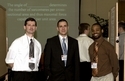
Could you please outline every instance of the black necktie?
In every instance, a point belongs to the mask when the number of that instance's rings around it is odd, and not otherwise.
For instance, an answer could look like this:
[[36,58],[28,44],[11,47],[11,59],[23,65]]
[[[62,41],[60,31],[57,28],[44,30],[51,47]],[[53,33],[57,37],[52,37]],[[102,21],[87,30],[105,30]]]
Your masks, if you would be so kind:
[[[30,41],[30,46],[28,47],[30,47],[29,52],[29,56],[30,60],[32,58],[34,58],[34,44],[32,40],[33,39],[30,39],[31,43]],[[29,63],[29,67],[32,71],[35,67],[35,64],[33,63]]]
[[35,58],[34,57],[34,44],[32,39],[30,39],[30,48],[29,57]]

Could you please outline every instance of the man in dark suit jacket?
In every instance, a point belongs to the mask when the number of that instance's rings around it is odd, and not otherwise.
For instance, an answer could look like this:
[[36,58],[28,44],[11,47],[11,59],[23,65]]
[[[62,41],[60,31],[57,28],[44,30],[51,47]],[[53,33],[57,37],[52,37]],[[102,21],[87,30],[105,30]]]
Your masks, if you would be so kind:
[[[44,53],[44,59],[45,69],[45,73],[47,77],[48,81],[79,81],[79,53],[78,44],[77,40],[67,35],[68,33],[68,28],[69,30],[68,23],[65,19],[60,19],[57,23],[57,27],[58,35],[51,38],[47,39],[47,42],[45,46]],[[62,39],[65,38],[65,42],[66,46],[67,54],[65,54],[63,53],[62,44]],[[66,65],[65,63],[66,61]]]

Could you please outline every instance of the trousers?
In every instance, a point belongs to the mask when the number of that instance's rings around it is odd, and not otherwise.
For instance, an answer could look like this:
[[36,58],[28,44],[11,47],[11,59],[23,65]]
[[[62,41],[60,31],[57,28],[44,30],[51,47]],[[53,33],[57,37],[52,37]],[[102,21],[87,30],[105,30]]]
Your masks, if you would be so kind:
[[93,77],[93,75],[90,81],[114,81],[114,78],[112,73],[110,73],[104,76],[98,77]]

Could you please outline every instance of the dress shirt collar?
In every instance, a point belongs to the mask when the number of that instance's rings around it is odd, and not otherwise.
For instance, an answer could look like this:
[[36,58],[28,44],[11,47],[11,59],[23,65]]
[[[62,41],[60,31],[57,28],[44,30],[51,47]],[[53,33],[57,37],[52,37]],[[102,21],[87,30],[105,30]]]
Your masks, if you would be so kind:
[[78,36],[88,36],[85,34],[81,34]]
[[60,41],[61,40],[64,38],[67,40],[67,36],[64,37],[59,34]]
[[63,37],[64,36],[59,35],[59,39],[62,47],[63,38],[65,38],[66,48],[68,51],[68,37],[67,36]]
[[34,37],[29,37],[29,36],[25,34],[26,38],[27,36],[28,43],[30,43],[30,40],[31,38],[34,42]]
[[105,39],[102,37],[100,37],[97,41],[96,39],[94,43],[97,42],[98,42],[98,46],[100,46]]

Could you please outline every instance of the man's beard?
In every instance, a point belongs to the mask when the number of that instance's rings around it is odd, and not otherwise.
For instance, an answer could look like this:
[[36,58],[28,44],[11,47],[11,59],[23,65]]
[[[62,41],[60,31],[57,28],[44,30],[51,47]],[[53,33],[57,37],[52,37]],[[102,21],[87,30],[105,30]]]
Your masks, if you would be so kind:
[[92,35],[92,38],[95,40],[100,38],[101,36],[102,35],[96,36]]

